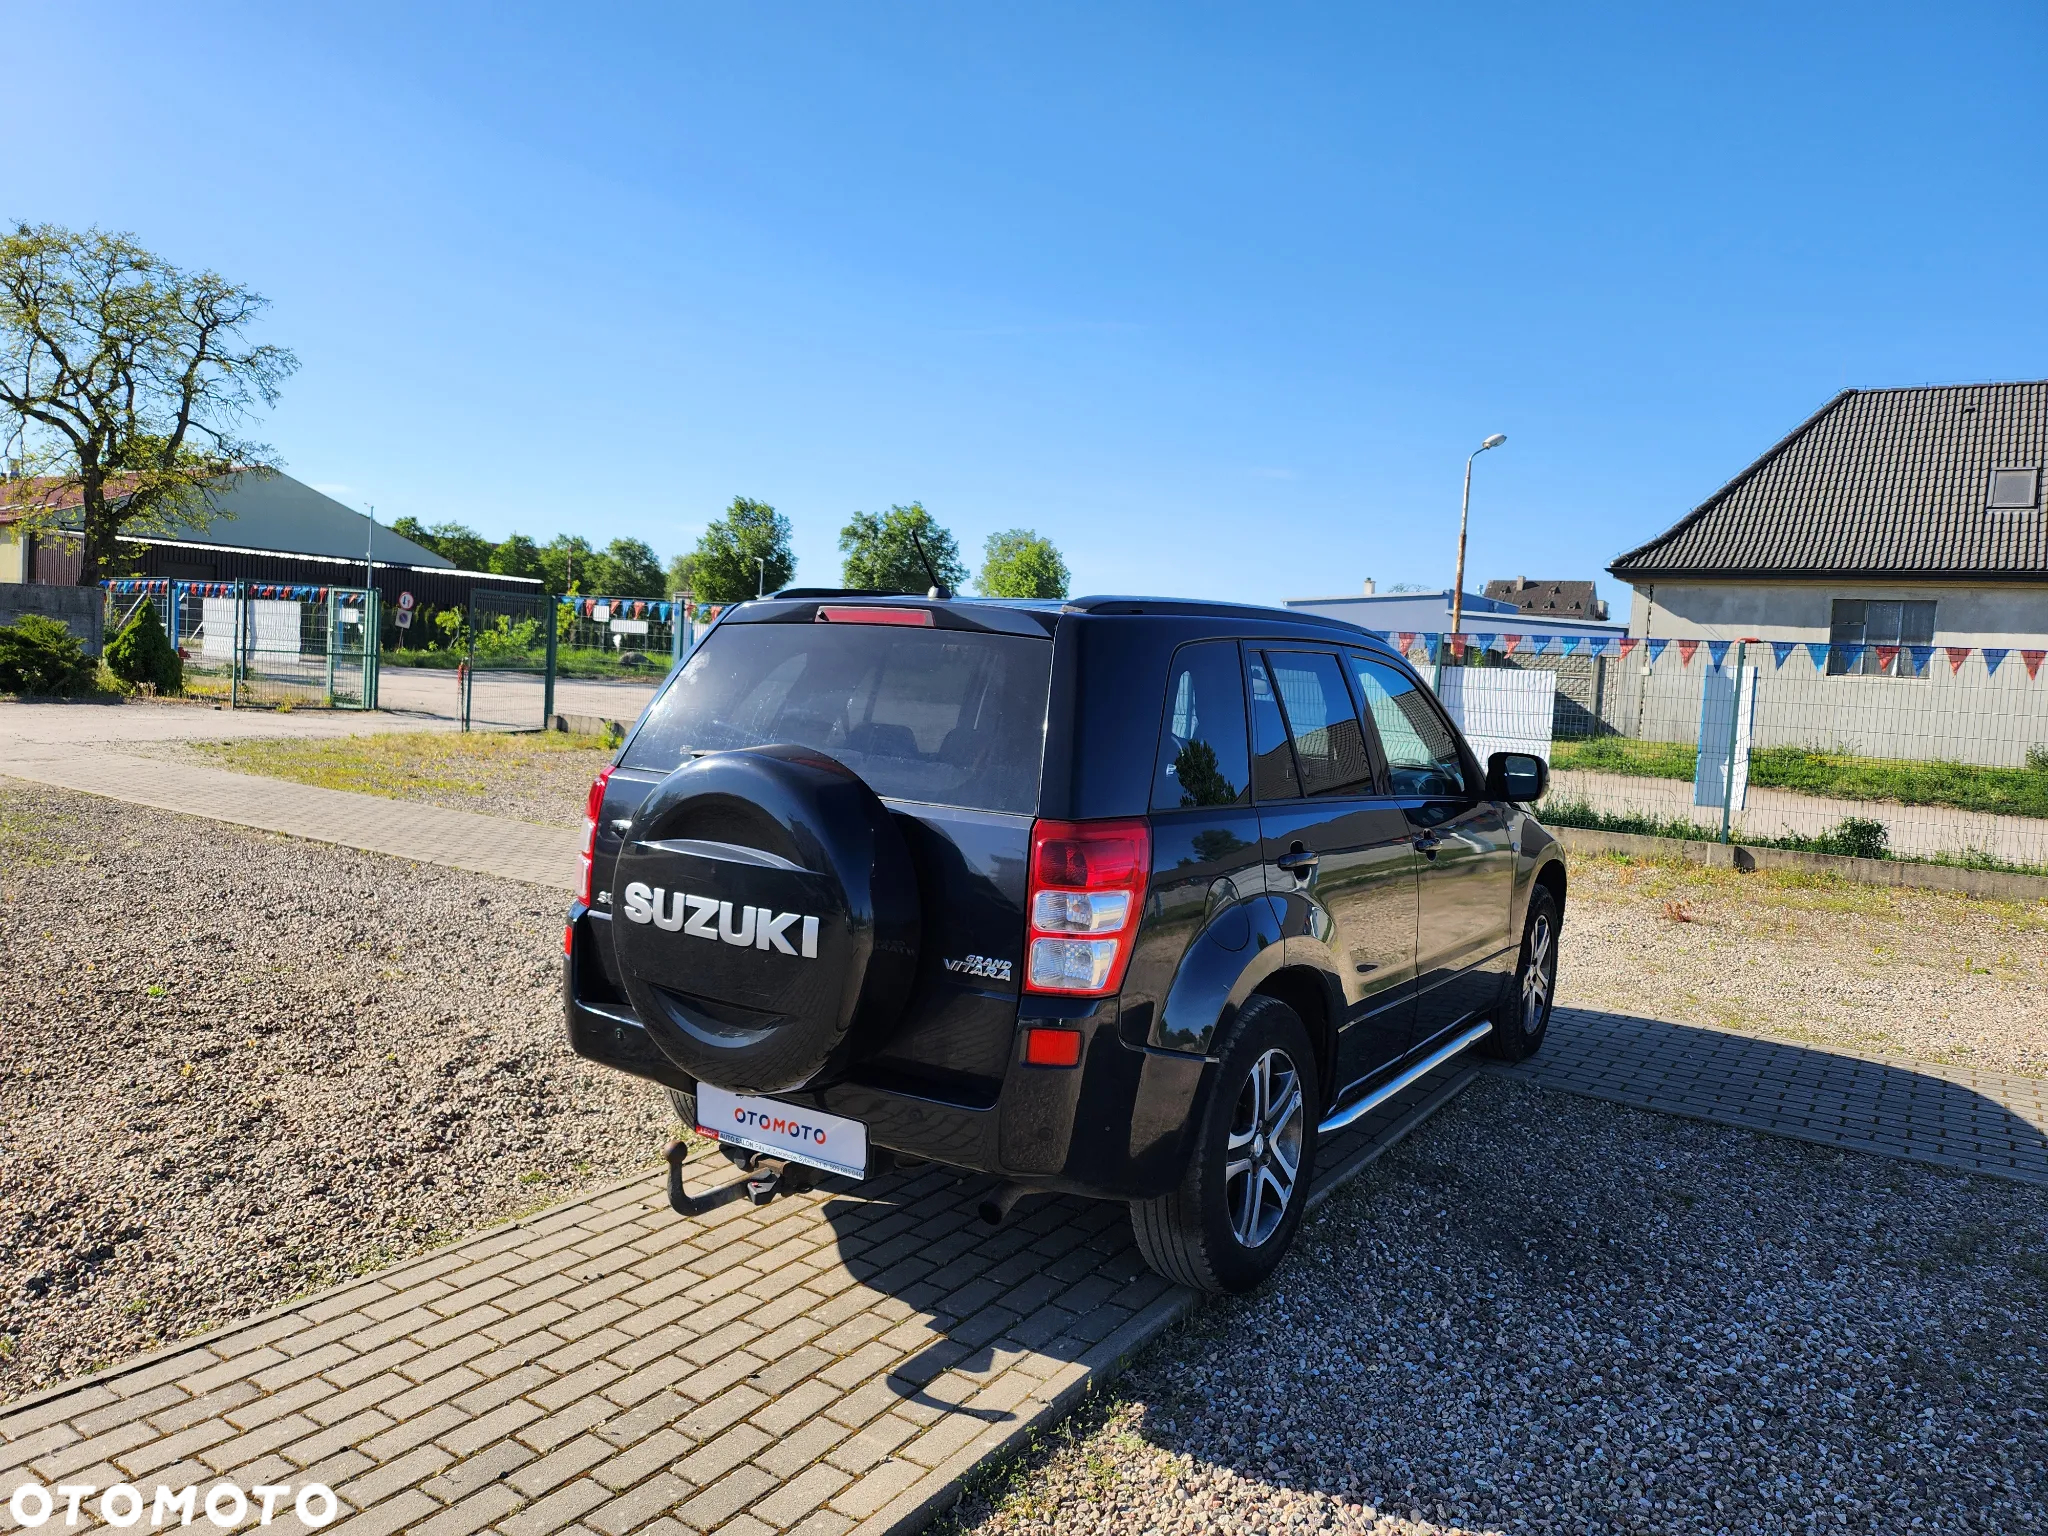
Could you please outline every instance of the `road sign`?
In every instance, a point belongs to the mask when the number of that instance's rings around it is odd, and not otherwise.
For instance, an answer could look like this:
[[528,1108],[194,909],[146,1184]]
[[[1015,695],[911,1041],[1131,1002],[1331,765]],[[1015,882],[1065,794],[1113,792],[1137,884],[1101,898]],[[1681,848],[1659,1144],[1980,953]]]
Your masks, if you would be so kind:
[[398,598],[398,607],[403,612],[409,612],[413,609],[415,600],[412,594],[408,591],[402,591]]
[[410,609],[401,608],[392,616],[396,627],[402,630],[410,627],[414,615]]

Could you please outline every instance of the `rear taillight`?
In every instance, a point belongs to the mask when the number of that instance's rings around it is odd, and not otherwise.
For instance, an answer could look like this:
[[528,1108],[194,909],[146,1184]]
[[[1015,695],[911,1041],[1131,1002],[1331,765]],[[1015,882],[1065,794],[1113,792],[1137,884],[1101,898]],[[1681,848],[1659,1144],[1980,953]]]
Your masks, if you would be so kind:
[[603,807],[607,785],[614,768],[608,766],[594,780],[588,791],[580,857],[580,869],[577,898],[586,908],[592,904],[593,862],[597,830]]
[[1116,992],[1129,961],[1150,866],[1149,824],[1142,820],[1067,822],[1039,820],[1033,826],[1027,901],[1027,991],[1092,996]]

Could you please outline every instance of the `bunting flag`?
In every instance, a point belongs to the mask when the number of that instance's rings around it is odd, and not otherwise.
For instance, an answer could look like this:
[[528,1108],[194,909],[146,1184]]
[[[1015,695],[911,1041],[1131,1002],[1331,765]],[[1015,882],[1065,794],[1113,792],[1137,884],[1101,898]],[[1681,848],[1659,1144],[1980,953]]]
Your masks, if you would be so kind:
[[1840,653],[1844,673],[1852,673],[1856,671],[1866,647],[1863,643],[1835,645],[1832,649]]
[[1499,635],[1495,633],[1479,633],[1472,637],[1475,646],[1483,652],[1490,652],[1498,649]]
[[1440,632],[1422,632],[1420,638],[1426,652],[1434,655],[1438,649],[1443,637]]
[[1453,633],[1444,635],[1444,644],[1454,659],[1463,660],[1467,641],[1467,637],[1461,633]]
[[1826,643],[1810,643],[1804,644],[1815,671],[1825,674],[1829,663],[1830,644]]
[[1523,641],[1523,636],[1516,634],[1503,634],[1501,638],[1504,655],[1513,655],[1516,649]]
[[1970,647],[1949,646],[1944,648],[1951,667],[1952,676],[1958,673],[1961,666],[1970,653]]
[[1561,655],[1569,656],[1577,650],[1579,643],[1579,636],[1558,636],[1559,651]]
[[1621,638],[1618,643],[1619,647],[1619,654],[1622,659],[1626,659],[1640,642],[1637,637],[1630,636]]
[[1885,675],[1894,675],[1894,668],[1900,648],[1898,645],[1888,645],[1880,644],[1875,647],[1877,656],[1879,672]]
[[1695,639],[1679,639],[1677,643],[1681,656],[1681,666],[1689,666],[1701,642]]
[[1905,646],[1908,653],[1913,675],[1917,677],[1926,671],[1935,649],[1932,645],[1916,645]]
[[2010,653],[2009,648],[1983,648],[1982,653],[1985,659],[1988,676],[1995,675],[1998,668]]
[[1652,639],[1644,642],[1647,655],[1652,667],[1659,660],[1670,642],[1664,639]]
[[1397,652],[1404,655],[1413,647],[1416,636],[1415,632],[1394,632],[1391,638]]
[[1716,670],[1721,669],[1724,665],[1731,643],[1724,640],[1706,642],[1710,658],[1710,665]]
[[2048,650],[2028,649],[2020,651],[2030,680],[2036,679],[2044,658],[2048,658]]
[[1797,642],[1771,642],[1775,660],[1774,665],[1781,669],[1784,664],[1797,647]]

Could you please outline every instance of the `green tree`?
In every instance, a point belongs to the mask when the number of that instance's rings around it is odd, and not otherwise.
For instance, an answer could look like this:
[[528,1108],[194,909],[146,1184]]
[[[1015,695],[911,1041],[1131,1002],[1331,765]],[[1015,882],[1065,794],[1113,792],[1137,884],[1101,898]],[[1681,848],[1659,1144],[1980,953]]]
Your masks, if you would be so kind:
[[163,532],[220,514],[221,481],[276,468],[272,450],[238,435],[258,406],[270,407],[298,363],[291,352],[275,345],[248,343],[244,334],[267,305],[261,296],[210,271],[188,272],[144,249],[129,235],[22,224],[0,239],[0,442],[9,442],[17,473],[37,477],[38,520],[46,522],[59,506],[79,505],[82,517],[80,585],[96,585],[113,557],[120,532]]
[[554,595],[566,595],[572,592],[595,592],[589,579],[594,553],[588,541],[577,535],[556,535],[538,554],[541,578],[547,590]]
[[392,524],[392,530],[451,561],[459,569],[469,571],[488,570],[493,547],[488,540],[467,525],[450,520],[428,526],[421,525],[416,518],[402,517]]
[[139,603],[134,616],[105,647],[105,659],[110,671],[132,685],[150,684],[159,694],[172,695],[182,691],[182,661],[161,624],[154,601],[144,600]]
[[657,598],[663,595],[664,572],[651,546],[637,539],[619,538],[612,541],[602,553],[595,556],[591,563],[591,577],[586,587],[594,595]]
[[983,596],[1010,598],[1065,598],[1069,592],[1070,575],[1066,563],[1051,541],[1031,530],[1016,529],[989,535],[977,586]]
[[693,553],[678,557],[669,570],[673,591],[689,590],[696,602],[720,604],[742,601],[788,586],[795,573],[795,558],[790,547],[791,523],[767,503],[736,495],[724,514],[707,526]]
[[[934,573],[944,585],[957,590],[968,577],[954,538],[916,501],[907,506],[893,505],[884,513],[856,512],[839,536],[839,547],[844,557],[842,578],[844,586],[907,594],[922,594],[930,588]],[[917,549],[918,541],[930,563],[930,573]]]
[[517,533],[512,533],[492,549],[489,558],[488,569],[496,574],[526,578],[538,578],[542,575],[539,546],[532,539]]

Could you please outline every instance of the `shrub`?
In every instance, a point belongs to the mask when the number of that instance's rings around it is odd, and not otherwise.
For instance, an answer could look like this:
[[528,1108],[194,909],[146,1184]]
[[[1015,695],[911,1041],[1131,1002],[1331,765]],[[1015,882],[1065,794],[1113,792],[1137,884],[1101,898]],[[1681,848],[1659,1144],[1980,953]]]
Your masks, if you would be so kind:
[[2028,769],[2035,772],[2048,773],[2048,745],[2035,745],[2028,748],[2026,756],[2026,765]]
[[0,691],[28,694],[57,695],[78,693],[90,687],[97,672],[96,664],[64,623],[44,615],[24,614],[11,626],[0,626]]
[[1888,830],[1884,822],[1875,819],[1851,817],[1843,820],[1834,827],[1809,839],[1787,838],[1785,842],[1796,845],[1802,843],[1809,851],[1872,859],[1889,858]]
[[107,646],[105,656],[109,670],[123,681],[135,686],[150,685],[160,694],[175,694],[182,690],[182,661],[163,629],[153,601],[143,601],[134,616]]

